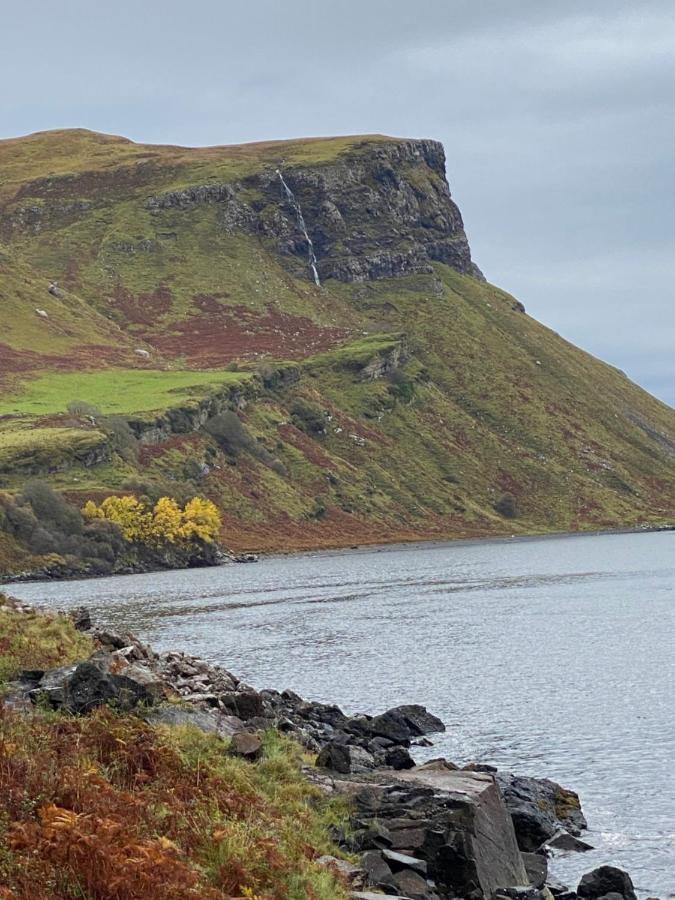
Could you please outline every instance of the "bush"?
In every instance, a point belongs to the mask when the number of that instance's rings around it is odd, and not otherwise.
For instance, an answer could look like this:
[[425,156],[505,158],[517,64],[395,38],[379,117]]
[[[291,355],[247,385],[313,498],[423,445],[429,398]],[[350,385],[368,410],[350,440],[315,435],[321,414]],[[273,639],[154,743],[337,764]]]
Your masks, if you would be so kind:
[[74,400],[69,403],[66,410],[72,415],[80,417],[90,417],[96,419],[102,415],[101,410],[96,406],[85,401]]
[[395,369],[389,373],[388,379],[390,383],[390,393],[403,403],[410,403],[414,397],[415,391],[415,386],[413,381],[400,369]]
[[28,503],[41,525],[50,530],[68,535],[73,534],[81,534],[83,527],[82,519],[77,510],[47,484],[40,481],[31,481],[22,490],[20,499]]
[[16,499],[6,495],[0,496],[0,529],[11,536],[32,553],[42,556],[56,555],[70,557],[72,564],[76,566],[83,564],[97,572],[101,570],[100,562],[104,560],[104,567],[109,569],[112,562],[117,558],[123,547],[122,537],[118,528],[111,523],[85,523],[80,512],[49,486],[41,482],[30,482]]
[[282,462],[274,457],[255,437],[248,432],[241,420],[233,411],[228,410],[206,421],[204,428],[217,442],[221,449],[234,460],[243,452],[248,453],[281,476],[285,476],[288,472]]
[[214,542],[218,536],[221,525],[220,515],[216,507],[210,500],[194,497],[188,501],[182,509],[173,497],[160,497],[152,508],[148,508],[145,503],[132,495],[118,496],[113,495],[104,499],[100,505],[91,500],[82,507],[82,514],[87,521],[93,523],[101,520],[118,527],[125,542],[158,547],[168,544],[185,543],[196,541],[209,544]]
[[232,410],[228,410],[209,419],[204,426],[205,431],[215,439],[223,451],[234,457],[238,456],[242,451],[251,451],[256,443],[254,438],[248,433],[239,417]]
[[497,502],[495,505],[495,510],[504,517],[510,519],[516,518],[518,514],[517,501],[513,494],[509,493],[505,493]]
[[121,416],[109,416],[104,419],[103,425],[108,436],[111,448],[115,452],[125,461],[131,463],[136,462],[138,457],[138,441],[127,420]]
[[325,412],[318,404],[302,399],[297,399],[291,408],[292,420],[296,427],[310,435],[314,435],[325,434],[327,421]]

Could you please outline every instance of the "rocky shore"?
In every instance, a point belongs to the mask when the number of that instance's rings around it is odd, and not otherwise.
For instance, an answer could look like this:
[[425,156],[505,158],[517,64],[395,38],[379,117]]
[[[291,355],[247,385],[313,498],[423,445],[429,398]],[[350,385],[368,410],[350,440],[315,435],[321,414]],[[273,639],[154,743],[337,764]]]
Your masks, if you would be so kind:
[[352,811],[350,827],[333,835],[348,858],[322,857],[321,862],[339,873],[350,886],[354,900],[373,900],[384,895],[418,900],[637,900],[629,874],[607,865],[586,874],[575,889],[557,883],[547,872],[551,850],[583,851],[591,848],[580,836],[587,826],[577,794],[550,780],[520,776],[475,763],[460,768],[443,758],[417,765],[411,753],[417,745],[432,746],[428,736],[446,730],[443,723],[421,705],[402,705],[376,715],[346,715],[337,706],[308,701],[290,691],[256,690],[230,672],[179,651],[158,654],[131,634],[94,627],[85,608],[71,613],[77,629],[93,637],[97,649],[89,658],[49,671],[24,671],[10,689],[3,702],[21,711],[39,703],[79,716],[104,703],[137,714],[153,725],[188,725],[225,737],[224,751],[255,762],[261,751],[260,732],[272,728],[294,736],[315,758],[315,764],[306,763],[304,776],[325,793],[349,799]]

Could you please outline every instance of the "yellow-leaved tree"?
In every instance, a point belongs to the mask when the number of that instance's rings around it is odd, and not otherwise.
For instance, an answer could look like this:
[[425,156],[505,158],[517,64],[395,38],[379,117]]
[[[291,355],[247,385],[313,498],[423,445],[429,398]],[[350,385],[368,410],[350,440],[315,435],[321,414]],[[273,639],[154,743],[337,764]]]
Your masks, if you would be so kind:
[[207,543],[213,543],[218,536],[221,526],[221,519],[217,508],[213,502],[198,497],[194,497],[186,503],[183,512],[183,520],[180,533],[188,540],[196,538]]
[[147,512],[144,505],[135,496],[128,495],[124,496],[107,496],[98,507],[93,501],[89,501],[82,509],[82,514],[86,519],[99,518],[111,521],[119,527],[124,539],[129,542],[145,542],[150,535],[152,518],[152,514]]
[[181,530],[183,521],[183,512],[174,498],[166,497],[161,497],[156,503],[153,509],[151,530],[153,538],[159,542],[166,541],[173,543],[182,536]]
[[99,506],[92,500],[87,501],[80,511],[86,520],[103,519],[115,523],[120,529],[123,537],[127,542],[160,545],[164,543],[186,543],[197,541],[212,543],[217,539],[221,526],[220,515],[216,506],[210,500],[194,497],[181,509],[175,499],[167,496],[160,498],[149,511],[142,502],[132,495],[106,497]]

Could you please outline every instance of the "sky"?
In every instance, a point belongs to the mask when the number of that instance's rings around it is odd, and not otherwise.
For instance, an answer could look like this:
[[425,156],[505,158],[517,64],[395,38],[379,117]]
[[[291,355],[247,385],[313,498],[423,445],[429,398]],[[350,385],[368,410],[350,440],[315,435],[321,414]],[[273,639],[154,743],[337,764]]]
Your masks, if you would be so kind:
[[436,138],[445,144],[451,192],[461,208],[474,258],[489,280],[516,295],[533,315],[575,343],[616,366],[667,403],[675,406],[675,154],[675,5],[669,0],[372,0],[120,0],[106,4],[82,0],[6,0],[2,5],[3,50],[0,60],[0,138],[53,128],[84,127],[147,142],[196,146],[304,136],[369,133]]

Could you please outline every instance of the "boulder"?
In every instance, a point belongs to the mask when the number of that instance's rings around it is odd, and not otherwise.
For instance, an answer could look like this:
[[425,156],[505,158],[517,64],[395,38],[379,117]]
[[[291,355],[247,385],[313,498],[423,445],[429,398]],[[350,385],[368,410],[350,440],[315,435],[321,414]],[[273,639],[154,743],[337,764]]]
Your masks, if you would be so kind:
[[599,900],[610,894],[617,894],[621,900],[637,900],[632,881],[628,873],[616,867],[606,865],[595,869],[583,876],[577,888],[578,897],[584,900]]
[[389,710],[367,721],[364,725],[372,735],[386,738],[397,744],[408,745],[412,739],[426,734],[446,730],[442,721],[428,712],[425,707],[417,705],[403,705]]
[[394,882],[392,869],[383,858],[382,853],[378,851],[373,850],[367,852],[362,856],[361,863],[361,867],[365,873],[370,883],[376,887],[385,888],[392,886]]
[[228,750],[229,754],[235,756],[240,757],[249,761],[254,761],[258,759],[262,752],[262,739],[257,735],[242,731],[233,735]]
[[385,764],[396,770],[402,770],[414,768],[415,763],[407,750],[402,747],[396,746],[385,752]]
[[333,741],[325,745],[318,755],[316,761],[316,766],[343,774],[366,772],[373,769],[375,765],[374,757],[367,751],[357,745],[340,743]]
[[363,887],[366,881],[366,877],[363,869],[344,859],[341,859],[331,855],[323,855],[316,860],[317,864],[331,870],[347,882],[354,887]]
[[508,810],[512,818],[520,849],[526,852],[534,852],[551,839],[561,828],[577,837],[587,826],[577,794],[548,779],[539,779],[499,772],[495,776],[503,795]]
[[416,704],[400,705],[391,711],[396,712],[403,716],[410,728],[419,736],[440,732],[444,732],[446,729],[444,723],[437,717],[428,711],[424,706]]
[[44,699],[54,708],[61,708],[75,714],[84,714],[95,707],[105,704],[113,704],[119,709],[127,711],[139,705],[153,705],[157,699],[157,694],[147,683],[145,675],[139,679],[133,667],[128,667],[124,674],[117,674],[110,671],[107,659],[95,659],[91,659],[45,672],[38,685],[29,693],[34,703]]
[[90,612],[86,606],[80,606],[69,611],[68,616],[71,619],[76,630],[84,632],[91,630],[92,626],[92,622]]
[[[395,875],[405,870],[432,881],[435,886],[427,885],[427,898],[450,896],[490,899],[498,888],[527,885],[528,877],[517,844],[512,822],[493,777],[488,774],[459,771],[448,767],[440,760],[405,771],[379,770],[369,775],[331,775],[330,792],[349,796],[356,809],[356,821],[362,830],[355,835],[358,840],[375,828],[384,829],[375,836],[381,849],[364,859],[364,868],[376,861],[382,878],[388,876],[381,862]],[[411,868],[410,858],[426,864],[426,873]],[[406,865],[397,869],[396,859],[406,860]],[[422,885],[415,879],[416,891]],[[398,855],[385,858],[392,851]]]
[[383,858],[395,873],[403,869],[410,869],[423,875],[427,874],[428,865],[423,859],[419,859],[393,850],[383,849],[382,854]]
[[395,886],[400,893],[416,900],[426,900],[430,897],[429,888],[426,879],[414,871],[407,869],[395,874],[393,880]]
[[496,891],[493,896],[494,900],[551,900],[552,896],[546,887],[539,889],[532,886],[516,886],[514,887],[502,888]]
[[222,708],[245,721],[264,715],[264,704],[262,696],[257,692],[253,690],[238,690],[220,695],[220,703]]

